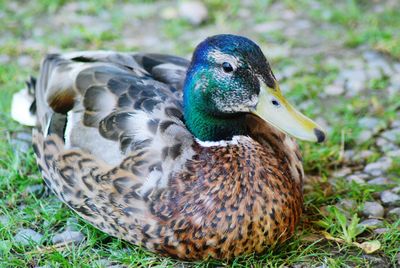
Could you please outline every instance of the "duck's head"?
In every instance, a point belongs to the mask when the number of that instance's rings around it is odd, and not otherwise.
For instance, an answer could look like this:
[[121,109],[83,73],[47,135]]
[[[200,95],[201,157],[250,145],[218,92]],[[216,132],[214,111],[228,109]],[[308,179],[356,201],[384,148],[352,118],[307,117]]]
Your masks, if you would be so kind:
[[229,140],[236,135],[246,135],[248,131],[248,126],[245,121],[247,113],[253,113],[282,131],[302,140],[321,142],[325,140],[325,134],[321,127],[298,111],[283,97],[276,79],[265,56],[257,44],[244,37],[233,35],[217,35],[208,38],[198,45],[193,55],[187,74],[184,87],[184,115],[187,126],[194,136],[203,141]]

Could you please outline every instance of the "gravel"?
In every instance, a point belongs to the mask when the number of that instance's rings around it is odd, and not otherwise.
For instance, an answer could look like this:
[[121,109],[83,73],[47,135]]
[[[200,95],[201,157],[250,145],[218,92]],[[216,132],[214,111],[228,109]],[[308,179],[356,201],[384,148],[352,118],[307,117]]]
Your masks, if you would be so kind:
[[385,177],[378,177],[368,181],[368,184],[375,185],[382,185],[393,184],[394,182]]
[[27,228],[25,229],[19,229],[18,233],[14,236],[14,241],[22,245],[30,245],[32,242],[38,244],[42,240],[43,236],[43,235],[31,229]]
[[383,132],[380,136],[392,142],[396,142],[399,141],[400,137],[400,128],[396,128],[394,129],[388,130]]
[[358,184],[365,184],[365,178],[366,180],[369,176],[365,174],[361,173],[357,173],[359,174],[353,174],[351,175],[346,178],[348,182],[354,182]]
[[357,160],[361,160],[364,161],[366,160],[374,154],[374,152],[370,150],[364,150],[360,151],[360,152],[356,154],[354,158]]
[[69,218],[68,217],[66,224],[66,230],[71,231],[79,231],[79,227],[78,220],[75,218],[71,218],[73,217]]
[[363,211],[362,212],[364,216],[371,217],[376,217],[380,218],[384,216],[384,207],[380,204],[377,202],[365,202]]
[[330,85],[325,88],[325,93],[329,96],[336,96],[340,95],[344,93],[344,88],[340,85],[332,84],[334,85]]
[[358,122],[358,123],[361,128],[370,130],[374,132],[375,133],[377,132],[385,126],[385,123],[379,119],[374,117],[362,117]]
[[373,176],[379,176],[381,175],[387,170],[391,167],[392,163],[392,159],[388,157],[381,157],[377,162],[371,163],[365,166],[364,171],[364,172],[372,175]]
[[346,69],[348,70],[343,70],[339,75],[340,78],[345,80],[346,82],[347,93],[345,94],[348,96],[354,96],[358,94],[363,90],[365,89],[366,74],[365,74],[364,70],[360,69]]
[[352,170],[350,168],[346,167],[341,169],[334,171],[336,172],[333,172],[332,176],[336,178],[339,178],[344,177],[352,173]]
[[396,207],[398,208],[394,208],[388,211],[388,215],[390,216],[394,215],[392,216],[398,216],[396,217],[400,218],[400,207]]
[[44,185],[42,184],[37,184],[29,186],[25,189],[25,192],[31,194],[35,195],[39,194],[44,191]]
[[398,186],[396,187],[391,190],[393,193],[400,194],[400,186]]
[[206,20],[208,16],[208,12],[207,8],[202,2],[198,1],[187,1],[185,2],[181,2],[178,9],[179,9],[179,15],[183,18],[190,22],[193,25],[199,25]]
[[373,137],[374,133],[370,130],[366,129],[368,130],[364,130],[359,134],[357,142],[360,144],[365,142],[369,140]]
[[396,158],[400,157],[400,149],[397,149],[387,152],[387,156],[392,157],[396,157]]
[[387,205],[393,205],[400,202],[400,197],[399,195],[392,192],[392,191],[387,190],[382,192],[380,197],[381,197],[382,202]]
[[1,215],[0,218],[0,224],[4,226],[7,226],[8,225],[10,220],[8,216],[4,215]]
[[387,152],[399,149],[398,146],[384,138],[380,137],[378,138],[377,138],[375,142],[377,146],[378,146],[381,151],[386,152]]
[[380,227],[384,226],[383,225],[383,222],[381,220],[375,219],[367,219],[363,221],[359,224],[362,225],[366,226],[365,227],[374,229]]
[[378,228],[374,230],[374,233],[377,234],[383,234],[387,232],[388,232],[388,228]]
[[351,199],[342,199],[344,200],[340,200],[336,205],[336,206],[341,208],[345,210],[351,210],[355,209],[357,205],[355,201]]
[[74,244],[78,244],[83,241],[85,237],[84,236],[81,232],[77,231],[71,231],[67,230],[63,232],[56,234],[52,239],[52,243],[55,244],[63,243]]

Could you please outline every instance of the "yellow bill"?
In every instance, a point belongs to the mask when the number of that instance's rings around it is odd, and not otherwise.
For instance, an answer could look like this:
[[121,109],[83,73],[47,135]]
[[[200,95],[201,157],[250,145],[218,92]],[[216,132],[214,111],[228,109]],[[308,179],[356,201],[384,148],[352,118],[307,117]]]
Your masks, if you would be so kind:
[[326,136],[324,130],[316,123],[295,109],[283,96],[277,82],[275,88],[270,88],[265,85],[265,83],[260,81],[261,89],[260,88],[259,100],[256,109],[255,114],[282,131],[296,138],[303,140],[317,142],[323,142]]

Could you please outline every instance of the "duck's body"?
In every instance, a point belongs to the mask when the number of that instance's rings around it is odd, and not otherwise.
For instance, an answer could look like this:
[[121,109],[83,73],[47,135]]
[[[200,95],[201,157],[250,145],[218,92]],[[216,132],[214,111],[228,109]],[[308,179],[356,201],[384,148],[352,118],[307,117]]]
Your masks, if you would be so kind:
[[[44,60],[36,87],[36,104],[39,131],[34,132],[34,147],[40,169],[47,184],[59,198],[86,220],[104,232],[139,245],[161,254],[192,260],[210,257],[225,259],[247,253],[263,251],[267,246],[285,240],[292,235],[299,220],[302,207],[302,183],[303,171],[298,147],[293,140],[252,113],[242,112],[221,116],[219,120],[231,120],[238,117],[238,133],[227,123],[217,130],[218,134],[211,134],[195,127],[204,123],[196,115],[193,122],[187,111],[187,97],[184,110],[182,95],[190,91],[186,87],[191,84],[186,73],[194,68],[188,61],[177,57],[152,54],[132,54],[109,52],[83,52],[61,55],[50,55]],[[220,140],[222,134],[226,139]]]

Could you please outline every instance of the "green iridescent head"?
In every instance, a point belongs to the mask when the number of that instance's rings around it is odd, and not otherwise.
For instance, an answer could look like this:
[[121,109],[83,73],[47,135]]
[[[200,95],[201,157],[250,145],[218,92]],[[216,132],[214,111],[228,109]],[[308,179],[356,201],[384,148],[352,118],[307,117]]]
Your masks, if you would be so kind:
[[[321,141],[323,133],[316,124],[293,109],[281,95],[278,84],[272,72],[268,62],[258,45],[245,37],[225,34],[209,37],[198,45],[193,55],[187,74],[184,87],[184,114],[186,125],[195,137],[203,141],[211,141],[228,140],[237,135],[248,135],[248,127],[245,121],[247,113],[255,113],[266,121],[291,134],[300,138],[311,140]],[[295,128],[279,122],[279,116],[283,116],[282,120],[289,117],[303,126]],[[309,130],[311,130],[312,135],[308,134]]]

